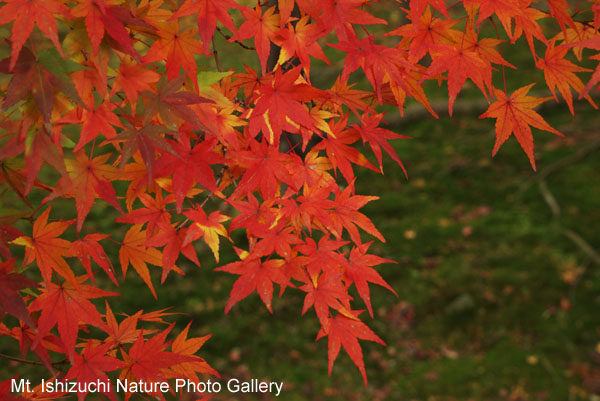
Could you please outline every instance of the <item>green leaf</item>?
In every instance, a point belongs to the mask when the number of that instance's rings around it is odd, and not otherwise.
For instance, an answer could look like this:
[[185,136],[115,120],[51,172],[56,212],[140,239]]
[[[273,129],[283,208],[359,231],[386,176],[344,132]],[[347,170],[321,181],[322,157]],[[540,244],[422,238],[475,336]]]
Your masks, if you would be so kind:
[[200,87],[205,86],[209,86],[234,73],[231,71],[224,72],[212,71],[203,71],[198,73],[198,84]]
[[45,50],[37,54],[37,59],[40,64],[57,77],[63,79],[69,79],[68,74],[76,71],[83,70],[88,68],[70,59],[63,59],[55,48],[53,47]]

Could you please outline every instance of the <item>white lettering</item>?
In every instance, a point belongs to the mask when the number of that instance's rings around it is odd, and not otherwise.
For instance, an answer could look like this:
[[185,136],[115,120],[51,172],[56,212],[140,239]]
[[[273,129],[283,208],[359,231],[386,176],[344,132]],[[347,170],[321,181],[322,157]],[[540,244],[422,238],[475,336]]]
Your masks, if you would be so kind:
[[20,392],[18,393],[27,392],[31,392],[30,387],[30,380],[20,379],[17,385],[17,380],[15,379],[11,379],[11,392],[13,393]]
[[[272,382],[271,385],[274,385],[277,390],[275,396],[279,396],[280,393],[283,387],[283,382],[278,383],[276,382]],[[270,392],[273,393],[273,390],[270,389]]]
[[116,390],[118,392],[126,392],[127,390],[126,385],[127,387],[127,379],[125,379],[125,381],[120,380],[122,379],[117,379],[117,383]]
[[227,383],[227,387],[230,392],[235,393],[239,392],[240,391],[239,380],[235,379],[230,379]]

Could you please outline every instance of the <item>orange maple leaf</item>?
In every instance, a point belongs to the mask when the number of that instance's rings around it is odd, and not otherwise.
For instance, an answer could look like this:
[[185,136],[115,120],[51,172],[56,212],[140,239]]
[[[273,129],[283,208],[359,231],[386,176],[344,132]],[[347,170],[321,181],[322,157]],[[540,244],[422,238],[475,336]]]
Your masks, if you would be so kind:
[[203,46],[195,37],[197,33],[197,29],[190,29],[180,32],[179,21],[171,21],[168,23],[158,23],[160,39],[155,42],[144,57],[144,61],[149,63],[161,60],[166,60],[166,68],[168,79],[172,80],[180,75],[181,66],[197,88],[197,68],[194,54],[201,54],[203,51]]
[[560,136],[564,136],[560,132],[553,128],[536,112],[533,109],[542,103],[552,98],[551,97],[539,98],[526,95],[534,84],[529,85],[518,89],[509,97],[504,91],[494,88],[495,94],[498,100],[491,105],[486,112],[482,114],[479,118],[496,118],[496,140],[492,155],[494,156],[500,147],[510,136],[513,132],[527,156],[534,170],[536,169],[533,151],[534,146],[532,134],[530,126],[550,132]]
[[48,223],[48,217],[50,213],[51,207],[49,207],[37,218],[33,225],[33,232],[32,237],[21,236],[12,241],[13,244],[26,246],[25,253],[24,263],[29,264],[35,259],[42,274],[44,282],[48,284],[51,281],[52,271],[55,271],[72,284],[76,284],[75,277],[71,269],[64,259],[64,256],[68,253],[71,243],[59,237],[71,223],[70,221],[61,221]]
[[[567,103],[571,114],[574,115],[571,87],[575,90],[581,93],[584,87],[583,83],[580,78],[573,73],[580,72],[592,71],[589,69],[577,66],[564,58],[570,48],[561,46],[557,47],[554,46],[555,40],[551,40],[548,46],[543,59],[541,58],[536,61],[537,67],[543,70],[546,82],[555,99],[558,100],[555,90],[557,88]],[[585,95],[586,99],[595,107],[595,104],[589,95]]]
[[281,65],[291,58],[296,54],[304,69],[310,72],[310,61],[309,56],[312,56],[330,64],[322,49],[316,41],[324,32],[315,24],[308,24],[309,17],[305,16],[296,22],[295,26],[289,23],[287,29],[281,29],[278,33],[281,39],[278,43],[281,47],[278,62]]
[[[115,348],[122,346],[124,344],[134,343],[141,333],[142,329],[137,329],[137,323],[143,311],[139,311],[133,315],[125,317],[120,323],[117,323],[116,319],[107,301],[105,301],[106,309],[105,319],[106,321],[106,332],[109,336],[103,341],[107,344],[109,344]],[[145,330],[144,333],[149,334],[155,332],[155,330]]]
[[195,355],[197,352],[212,335],[208,335],[200,337],[187,338],[191,322],[185,328],[176,338],[171,345],[171,352],[176,355],[187,356],[194,359],[193,361],[180,363],[170,367],[167,375],[177,378],[185,377],[196,382],[198,381],[197,373],[207,374],[211,374],[219,377],[218,372],[213,369],[205,360]]
[[146,90],[151,90],[150,84],[154,83],[159,80],[160,74],[142,64],[137,63],[130,57],[122,57],[121,63],[111,90],[111,95],[115,95],[121,88],[125,94],[132,111],[132,115],[135,115],[138,94]]
[[144,246],[146,239],[146,233],[142,228],[142,224],[136,224],[131,227],[126,234],[119,252],[119,257],[124,279],[130,263],[150,289],[155,298],[157,298],[156,293],[151,280],[148,268],[147,263],[157,266],[161,266],[162,262],[162,257],[161,253],[158,249]]

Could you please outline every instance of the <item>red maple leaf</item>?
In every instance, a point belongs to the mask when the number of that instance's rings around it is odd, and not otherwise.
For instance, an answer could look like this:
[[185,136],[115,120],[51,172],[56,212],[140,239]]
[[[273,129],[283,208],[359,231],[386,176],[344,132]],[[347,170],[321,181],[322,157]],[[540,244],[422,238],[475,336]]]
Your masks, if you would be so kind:
[[284,199],[278,202],[282,205],[281,212],[281,216],[291,220],[290,222],[299,234],[305,226],[311,234],[314,227],[325,232],[329,232],[338,238],[341,236],[341,232],[336,231],[332,217],[328,211],[334,207],[333,202],[330,198],[331,191],[331,187],[319,187],[311,190],[305,189],[303,195],[299,196],[295,199]]
[[117,293],[106,291],[92,286],[81,284],[85,279],[78,278],[78,283],[76,287],[66,282],[59,285],[52,283],[45,285],[40,295],[30,305],[30,311],[41,311],[38,323],[38,332],[34,341],[34,347],[54,326],[58,326],[58,331],[64,347],[64,351],[68,356],[70,361],[74,362],[75,354],[75,348],[80,321],[87,324],[106,330],[106,326],[95,306],[88,300],[95,298],[120,295]]
[[[192,363],[197,362],[197,358],[189,355],[167,351],[166,350],[169,344],[165,343],[167,335],[171,331],[173,324],[166,329],[160,332],[147,340],[144,339],[144,333],[141,331],[135,342],[127,352],[121,348],[121,352],[126,365],[122,370],[119,377],[122,380],[127,379],[134,382],[145,381],[151,382],[158,381],[164,381],[169,377],[168,370],[185,363]],[[161,394],[160,392],[150,392],[151,396]],[[126,397],[129,398],[130,392]]]
[[348,232],[353,242],[359,245],[361,244],[360,235],[356,226],[360,227],[367,232],[380,240],[380,241],[385,242],[384,238],[371,221],[371,220],[361,213],[357,211],[370,201],[379,199],[379,197],[374,196],[354,195],[354,187],[353,183],[346,187],[343,191],[339,192],[336,196],[332,211],[330,212],[336,232],[341,233],[343,226]]
[[[600,82],[600,64],[599,64],[594,71],[590,79],[586,85],[581,92],[579,97],[580,99],[586,96],[588,92],[592,89],[593,86]],[[599,60],[600,60],[600,54],[596,54],[595,56],[591,56],[590,59]],[[598,90],[600,87],[596,89]]]
[[362,90],[352,89],[355,84],[348,85],[347,81],[343,80],[339,77],[338,77],[332,87],[328,90],[322,93],[324,107],[336,113],[342,114],[344,104],[358,116],[358,110],[365,111],[370,107],[363,101],[372,93]]
[[257,292],[268,310],[272,313],[273,282],[281,285],[281,293],[287,287],[292,285],[285,271],[285,261],[281,259],[273,259],[263,262],[257,257],[248,256],[241,261],[230,263],[214,270],[228,272],[234,274],[240,275],[233,285],[225,308],[225,313],[228,313],[234,305],[255,291]]
[[264,120],[267,130],[262,130],[270,144],[278,145],[280,136],[288,118],[306,128],[316,130],[312,118],[302,102],[312,99],[319,92],[308,84],[296,82],[300,77],[301,68],[297,67],[287,72],[283,73],[280,67],[275,72],[274,79],[265,85],[260,85],[257,89],[259,96],[256,102],[255,107],[250,117],[250,121],[251,127],[255,120]]
[[[107,372],[123,368],[127,365],[122,361],[107,354],[112,345],[111,343],[93,345],[93,341],[89,341],[81,354],[75,354],[73,364],[67,373],[65,379],[70,380],[77,379],[76,381],[81,384],[82,388],[88,389],[88,391],[78,391],[77,394],[78,401],[83,401],[89,392],[89,383],[109,383],[110,380],[106,374]],[[107,385],[98,387],[96,392],[104,394],[111,400],[116,401],[115,393],[109,389],[112,387]]]
[[148,69],[146,65],[135,62],[129,57],[123,57],[120,63],[116,78],[111,89],[111,95],[113,95],[122,89],[125,93],[127,99],[132,109],[132,115],[135,115],[138,94],[144,91],[151,91],[150,84],[154,83],[159,80],[160,74],[150,69]]
[[237,32],[228,41],[240,41],[254,37],[255,48],[259,58],[262,74],[266,72],[267,61],[270,51],[270,42],[276,40],[276,35],[280,25],[279,14],[275,13],[276,6],[272,6],[263,12],[261,7],[258,5],[254,8],[245,7],[241,9],[242,13],[246,20],[239,28]]
[[0,319],[6,313],[13,315],[32,328],[36,327],[30,316],[25,303],[22,297],[19,293],[19,290],[37,287],[37,284],[23,275],[14,272],[14,258],[0,263]]
[[249,231],[248,233],[252,234],[254,227],[269,226],[276,220],[276,211],[274,207],[275,200],[259,202],[255,196],[251,193],[249,193],[246,200],[230,200],[229,202],[239,213],[234,217],[229,225],[228,230],[229,233],[237,229],[243,228]]
[[[423,10],[425,11],[412,16],[410,24],[403,25],[396,29],[386,34],[386,36],[395,35],[412,38],[408,51],[410,60],[419,61],[429,52],[433,51],[441,45],[454,43],[453,38],[457,31],[450,29],[457,23],[454,20],[441,18],[433,14],[430,7],[426,6]],[[415,1],[411,0],[411,4]]]
[[353,316],[350,312],[350,303],[351,298],[341,280],[342,272],[329,270],[324,271],[316,280],[313,275],[310,282],[299,288],[307,293],[304,302],[302,314],[306,313],[310,307],[314,306],[315,311],[322,326],[327,330],[330,323],[330,316],[329,308],[333,309],[346,316],[353,318]]
[[98,241],[110,237],[110,235],[95,233],[86,235],[85,237],[73,242],[66,256],[75,256],[79,259],[93,283],[95,279],[91,267],[91,259],[102,268],[114,284],[119,286],[114,274],[114,269],[109,258]]
[[[3,258],[7,259],[11,259],[12,255],[8,246],[9,242],[23,235],[23,233],[9,224],[0,223],[0,254]],[[16,217],[15,221],[19,219]],[[1,171],[0,173],[0,179],[1,177]],[[0,219],[1,221],[6,219]]]
[[318,1],[302,0],[297,2],[302,9],[312,17],[317,20],[317,23],[322,27],[325,32],[330,32],[335,29],[336,36],[345,41],[347,37],[354,34],[352,24],[368,25],[377,24],[387,24],[386,20],[375,17],[365,10],[361,9],[368,1],[362,0],[322,0]]
[[[361,67],[372,86],[375,90],[379,103],[382,104],[382,86],[385,80],[389,79],[403,87],[404,75],[409,71],[414,69],[415,67],[407,61],[403,55],[403,51],[399,49],[391,49],[374,43],[373,37],[369,36],[359,40],[357,36],[353,34],[346,39],[336,44],[330,44],[330,46],[348,53],[345,59],[344,68],[341,75],[341,80],[346,81],[351,73]],[[408,88],[404,89],[409,92]]]
[[183,213],[183,214],[194,222],[188,229],[182,246],[186,246],[190,244],[194,241],[202,237],[213,253],[216,261],[219,262],[219,236],[229,238],[227,231],[222,223],[229,220],[231,218],[222,214],[218,211],[213,212],[207,216],[203,209],[199,207]]
[[[43,118],[45,131],[49,133],[52,129],[50,125],[56,92],[62,92],[81,106],[85,107],[66,71],[53,65],[61,58],[53,59],[49,50],[42,55],[35,55],[26,47],[20,52],[17,63],[11,69],[9,57],[0,61],[0,73],[13,74],[7,88],[0,112],[7,109],[21,101],[26,100],[28,93],[32,96],[37,107]],[[28,125],[33,124],[30,119]]]
[[140,19],[135,17],[125,10],[117,6],[108,5],[104,0],[77,0],[79,4],[71,10],[74,17],[85,17],[85,23],[94,54],[97,55],[102,40],[104,36],[105,32],[118,43],[120,50],[139,60],[140,56],[135,50],[128,31],[125,27],[124,23],[134,23],[153,28]]
[[90,160],[83,150],[75,153],[75,159],[66,159],[65,162],[67,167],[68,177],[64,177],[60,179],[58,184],[52,193],[45,198],[43,202],[48,202],[58,197],[65,196],[71,196],[75,197],[77,216],[77,230],[80,231],[84,221],[91,208],[94,201],[98,196],[117,209],[119,212],[123,213],[120,205],[116,197],[115,191],[109,180],[115,176],[116,169],[110,165],[104,164],[110,156],[110,154],[101,155]]
[[[324,236],[319,240],[318,244],[311,238],[305,238],[305,243],[296,246],[296,250],[306,256],[302,262],[306,267],[307,276],[304,280],[308,277],[311,281],[313,286],[317,287],[317,282],[320,278],[320,274],[331,270],[331,266],[335,266],[344,267],[347,263],[347,259],[337,250],[348,243],[347,241],[335,240],[331,240],[328,236]],[[338,271],[341,273],[341,269]]]
[[19,342],[19,348],[22,356],[25,357],[30,350],[34,353],[50,373],[54,374],[54,369],[49,351],[56,352],[64,352],[64,347],[59,338],[51,333],[46,334],[43,338],[34,344],[35,338],[36,340],[37,330],[21,322],[19,326],[14,327],[8,332],[3,332],[0,329],[0,333],[9,335]]
[[35,25],[50,39],[56,48],[63,57],[62,47],[59,41],[57,27],[55,19],[56,15],[63,15],[69,17],[69,9],[63,4],[54,0],[5,0],[6,5],[0,9],[0,26],[13,21],[11,41],[12,52],[11,56],[9,69],[12,70],[16,63],[22,47],[31,34]]
[[335,172],[339,169],[345,179],[349,183],[353,182],[355,177],[351,163],[368,168],[374,171],[377,171],[376,167],[371,164],[366,157],[355,148],[350,145],[358,141],[361,137],[359,132],[351,129],[347,129],[348,114],[346,113],[343,118],[337,121],[333,121],[329,123],[331,130],[334,134],[326,137],[315,148],[325,150]]
[[147,185],[150,186],[154,175],[154,166],[156,158],[156,149],[160,152],[168,152],[178,157],[178,155],[163,135],[167,133],[173,134],[174,132],[163,126],[154,124],[145,125],[138,129],[137,125],[137,121],[132,121],[136,126],[125,124],[124,131],[111,140],[111,142],[124,141],[119,169],[122,170],[134,153],[139,150],[147,170]]
[[369,143],[372,150],[376,157],[379,164],[380,171],[383,171],[382,162],[382,157],[381,148],[383,148],[388,154],[402,169],[405,175],[407,174],[403,164],[388,140],[393,139],[411,139],[410,137],[397,134],[389,130],[379,127],[379,125],[383,118],[383,114],[370,115],[367,113],[361,116],[361,125],[352,124],[353,128],[358,131],[364,143]]
[[223,162],[225,160],[215,151],[215,146],[217,142],[216,138],[212,138],[199,142],[192,147],[189,136],[182,136],[178,142],[170,140],[168,142],[174,151],[173,153],[165,153],[156,161],[155,170],[155,177],[172,176],[172,184],[177,213],[181,213],[182,209],[183,201],[196,182],[204,188],[213,191],[217,190],[215,175],[213,170],[209,165]]
[[210,54],[210,46],[217,24],[217,20],[224,24],[231,32],[236,32],[235,26],[228,10],[241,8],[237,3],[232,0],[186,0],[170,18],[178,18],[195,14],[197,17],[198,30],[202,41],[205,54]]
[[58,121],[60,123],[81,124],[81,135],[74,151],[78,151],[85,145],[96,138],[99,134],[103,134],[104,137],[108,139],[114,138],[116,135],[115,127],[121,127],[119,119],[113,111],[114,107],[113,103],[106,101],[96,107],[91,106],[85,109],[77,108],[72,111]]
[[369,282],[377,284],[397,294],[372,266],[384,263],[397,263],[394,261],[366,253],[371,243],[371,242],[359,245],[350,251],[349,262],[345,269],[344,274],[346,279],[355,285],[361,298],[362,298],[368,309],[369,313],[373,318],[373,312],[370,299],[370,292],[368,284]]
[[359,339],[371,341],[384,345],[386,344],[370,329],[362,322],[358,319],[359,311],[352,311],[351,313],[354,318],[349,318],[340,314],[332,318],[329,318],[328,324],[321,329],[317,336],[317,340],[328,335],[328,348],[329,374],[331,374],[333,364],[337,357],[342,345],[359,370],[366,385],[367,379],[363,358],[362,350],[358,341]]
[[142,94],[147,100],[144,111],[144,121],[147,121],[158,114],[164,124],[170,127],[177,127],[177,122],[176,117],[189,123],[198,128],[206,129],[206,127],[192,108],[189,106],[201,103],[212,103],[212,100],[199,96],[194,93],[187,91],[178,91],[184,85],[185,77],[183,74],[167,82],[165,75],[160,79],[156,89],[156,94],[152,91],[143,91]]
[[185,229],[176,229],[171,226],[165,227],[163,226],[156,235],[146,241],[145,245],[152,247],[163,246],[162,255],[162,267],[163,271],[161,277],[161,283],[163,283],[171,270],[176,269],[177,273],[184,274],[174,265],[181,253],[198,266],[200,265],[194,246],[191,242],[184,245],[189,228]]
[[163,199],[162,192],[158,191],[155,198],[146,193],[142,193],[138,198],[145,207],[136,209],[114,220],[117,222],[135,224],[142,224],[147,223],[146,229],[148,238],[161,229],[171,227],[171,214],[166,210],[166,205],[173,202],[173,196],[169,195]]
[[279,182],[293,185],[294,181],[287,166],[290,156],[284,153],[279,152],[277,148],[273,146],[269,146],[266,142],[259,142],[255,140],[250,140],[249,149],[229,152],[233,162],[237,165],[243,168],[243,175],[232,195],[231,198],[236,199],[247,195],[258,189],[264,199],[273,199],[279,190]]
[[410,12],[411,20],[415,21],[420,18],[423,14],[428,12],[431,13],[429,6],[430,5],[439,11],[446,19],[450,19],[447,9],[446,4],[444,0],[410,0]]
[[457,96],[464,84],[467,78],[471,79],[487,98],[486,86],[491,88],[491,65],[482,60],[478,52],[467,50],[463,41],[456,45],[444,45],[442,50],[434,51],[433,61],[430,66],[424,79],[429,77],[436,76],[447,71],[449,100],[448,105],[449,111],[449,115],[452,116],[454,102]]

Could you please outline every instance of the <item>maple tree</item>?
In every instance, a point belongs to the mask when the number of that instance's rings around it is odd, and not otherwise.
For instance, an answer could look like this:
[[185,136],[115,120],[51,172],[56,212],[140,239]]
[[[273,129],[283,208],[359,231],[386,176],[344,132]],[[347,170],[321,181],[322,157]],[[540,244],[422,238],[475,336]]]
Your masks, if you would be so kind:
[[[0,335],[16,341],[24,358],[31,351],[55,377],[88,381],[105,380],[109,375],[136,380],[198,379],[198,374],[219,375],[197,352],[208,337],[188,338],[189,325],[171,340],[167,311],[139,312],[118,320],[110,306],[131,265],[156,298],[157,273],[151,266],[160,267],[162,284],[184,258],[199,266],[197,247],[204,242],[218,265],[220,245],[241,229],[245,241],[233,244],[239,260],[216,268],[237,276],[224,312],[255,292],[271,313],[274,285],[278,284],[280,297],[289,286],[305,294],[302,315],[313,310],[320,325],[317,338],[328,337],[329,373],[342,347],[368,383],[359,339],[385,344],[364,322],[361,307],[373,316],[369,284],[376,284],[394,292],[374,267],[391,261],[368,252],[372,239],[385,240],[361,208],[378,197],[355,194],[356,166],[382,173],[383,151],[404,170],[392,140],[409,138],[384,127],[383,105],[392,104],[402,114],[407,97],[418,101],[437,118],[424,89],[430,80],[447,86],[449,115],[463,87],[471,81],[491,105],[479,118],[495,119],[494,155],[513,133],[535,170],[532,127],[562,136],[533,109],[560,94],[573,114],[573,91],[596,107],[589,93],[600,82],[600,65],[590,69],[600,58],[600,7],[596,1],[579,1],[575,7],[562,0],[464,0],[451,4],[434,0],[382,1],[376,7],[367,0],[282,0],[267,2],[211,0],[0,0],[0,29],[7,33],[0,46],[6,57],[1,60],[0,179],[5,207],[0,218]],[[502,51],[525,42],[553,97],[530,96],[533,83],[509,92],[506,85],[514,66]],[[85,223],[92,208],[114,208],[119,232],[99,232]],[[239,71],[225,64],[216,37],[221,37],[256,64]],[[331,87],[316,87],[311,80],[316,58],[338,72]],[[391,7],[406,19],[395,27],[374,13]],[[40,390],[9,395],[7,383],[0,384],[0,396],[35,400]],[[72,213],[58,214],[53,205],[64,198],[74,206]],[[330,64],[324,48],[345,60],[342,69]],[[98,274],[105,274],[115,287],[105,290],[95,281]],[[107,240],[119,245],[118,256],[105,253]],[[161,330],[144,327],[149,322],[167,325]],[[359,71],[371,87],[355,86],[361,80]],[[67,364],[58,366],[54,361],[62,355]],[[63,395],[44,393],[45,400]]]

